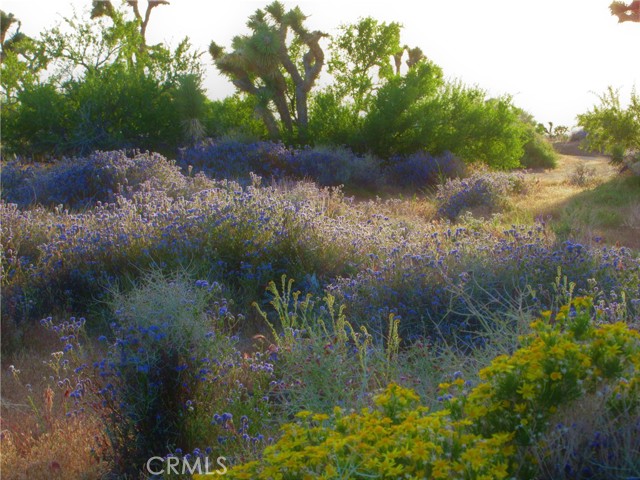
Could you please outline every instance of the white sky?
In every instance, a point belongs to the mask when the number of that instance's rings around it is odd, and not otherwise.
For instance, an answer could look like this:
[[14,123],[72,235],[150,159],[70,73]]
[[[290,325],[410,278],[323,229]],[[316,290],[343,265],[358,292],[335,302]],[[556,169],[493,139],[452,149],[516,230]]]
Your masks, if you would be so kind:
[[[485,89],[490,95],[511,94],[517,105],[533,114],[538,121],[570,126],[576,125],[576,115],[586,111],[599,101],[595,93],[603,93],[609,85],[620,89],[622,98],[627,102],[633,85],[640,89],[640,24],[629,22],[620,25],[609,13],[610,0],[409,0],[367,1],[303,0],[284,2],[287,7],[298,5],[308,17],[308,27],[333,34],[340,24],[355,22],[359,17],[371,16],[382,21],[397,21],[404,25],[401,41],[411,46],[419,46],[430,59],[443,68],[445,75]],[[175,46],[185,36],[189,36],[194,46],[206,52],[211,40],[228,47],[234,35],[246,33],[246,19],[257,9],[266,6],[270,1],[237,0],[224,3],[218,0],[172,0],[170,5],[154,9],[148,31],[148,43],[156,43],[164,40]],[[0,0],[0,8],[17,16],[22,22],[22,32],[33,36],[71,14],[74,4],[79,11],[90,6],[91,0]],[[233,86],[218,74],[207,53],[203,58],[208,67],[205,85],[211,98],[223,98],[233,92]]]

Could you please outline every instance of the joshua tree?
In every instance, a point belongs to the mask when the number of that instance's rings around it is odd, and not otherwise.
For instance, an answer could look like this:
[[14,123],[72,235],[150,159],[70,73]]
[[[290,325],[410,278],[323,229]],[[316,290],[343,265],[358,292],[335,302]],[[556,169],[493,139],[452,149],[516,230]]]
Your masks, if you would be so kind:
[[[20,41],[28,38],[24,34],[20,32],[21,22],[11,13],[6,13],[0,9],[0,41],[1,47],[0,54],[0,58],[3,62],[7,53],[15,50]],[[6,38],[9,31],[14,24],[17,27],[15,31],[8,39]]]
[[[144,18],[142,15],[139,8],[139,0],[127,0],[127,4],[132,7],[134,15],[140,26],[140,33],[142,41],[139,48],[142,53],[146,48],[146,31],[150,18],[152,9],[160,5],[168,5],[170,1],[164,0],[148,0]],[[91,14],[92,19],[103,16],[107,16],[113,19],[116,13],[116,10],[113,6],[112,2],[108,0],[93,0],[93,8]]]
[[640,0],[635,0],[628,4],[621,1],[617,1],[613,2],[610,6],[611,14],[618,17],[620,23],[629,21],[636,22],[640,22]]
[[[230,79],[239,91],[255,96],[258,100],[256,111],[265,124],[271,136],[275,138],[280,137],[280,131],[271,108],[273,104],[278,113],[282,126],[290,137],[297,131],[298,140],[304,143],[308,124],[308,96],[319,75],[324,63],[324,53],[318,42],[327,35],[319,31],[309,31],[303,24],[307,18],[298,7],[286,12],[283,3],[275,1],[263,9],[259,9],[249,19],[247,24],[252,31],[251,35],[235,36],[232,42],[233,51],[227,53],[223,48],[212,41],[209,51],[218,69]],[[292,38],[287,38],[291,32]]]

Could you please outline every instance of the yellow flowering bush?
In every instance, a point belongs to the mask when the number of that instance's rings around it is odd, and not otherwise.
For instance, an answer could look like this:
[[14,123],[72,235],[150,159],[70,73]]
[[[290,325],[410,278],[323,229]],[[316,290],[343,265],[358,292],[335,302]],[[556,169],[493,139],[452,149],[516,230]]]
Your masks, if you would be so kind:
[[232,479],[291,479],[378,478],[382,479],[413,478],[448,479],[502,479],[507,477],[509,456],[513,454],[511,434],[499,434],[486,438],[468,432],[468,420],[452,420],[447,410],[429,413],[427,408],[419,405],[419,398],[414,392],[391,383],[375,400],[377,408],[348,414],[336,407],[332,416],[300,411],[297,423],[285,425],[282,437],[278,443],[265,449],[262,460],[240,466],[228,472]]
[[591,298],[579,297],[553,315],[547,311],[531,325],[533,332],[519,339],[522,346],[511,355],[499,355],[480,374],[480,383],[467,393],[464,380],[458,375],[452,382],[441,384],[445,409],[429,413],[414,391],[391,384],[373,400],[377,408],[348,413],[336,407],[332,416],[305,411],[298,414],[298,421],[284,426],[282,439],[264,450],[262,459],[236,467],[230,471],[231,477],[241,479],[384,478],[479,479],[531,478],[536,475],[533,459],[527,449],[534,443],[544,443],[550,420],[559,408],[586,395],[599,391],[607,392],[607,407],[627,412],[640,408],[640,334],[622,323],[598,324],[597,315],[594,322]]
[[564,305],[552,320],[550,312],[543,312],[542,318],[532,323],[533,333],[521,339],[521,347],[510,356],[503,355],[495,358],[488,367],[480,371],[481,383],[467,396],[453,397],[451,404],[461,403],[457,410],[474,424],[474,432],[487,436],[499,432],[514,432],[517,444],[528,445],[548,428],[549,419],[559,407],[596,390],[604,385],[615,385],[609,403],[637,401],[638,383],[640,376],[640,334],[622,323],[596,325],[592,320],[592,303],[589,297],[578,297],[569,305]]

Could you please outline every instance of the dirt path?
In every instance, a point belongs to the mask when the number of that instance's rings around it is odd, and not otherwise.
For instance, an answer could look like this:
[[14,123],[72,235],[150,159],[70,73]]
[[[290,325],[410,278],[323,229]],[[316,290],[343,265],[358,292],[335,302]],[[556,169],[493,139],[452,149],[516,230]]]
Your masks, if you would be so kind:
[[[529,193],[515,202],[524,210],[552,220],[558,230],[575,238],[584,243],[590,243],[597,237],[606,244],[627,246],[640,251],[640,195],[636,201],[617,202],[615,191],[598,190],[599,186],[619,175],[619,168],[610,164],[610,158],[602,155],[593,155],[579,149],[577,145],[563,144],[556,147],[560,154],[557,168],[529,170],[527,174],[533,181],[533,187]],[[592,181],[582,186],[571,182],[571,178],[580,166],[585,167]],[[596,202],[592,198],[600,198]],[[591,196],[592,192],[596,197]]]
[[557,168],[553,169],[540,169],[531,171],[531,175],[546,184],[562,183],[567,181],[576,170],[579,165],[583,165],[589,169],[593,169],[597,178],[607,178],[613,176],[617,173],[617,169],[610,164],[610,158],[602,155],[594,155],[581,150],[575,142],[557,145],[556,148],[560,154],[560,158]]

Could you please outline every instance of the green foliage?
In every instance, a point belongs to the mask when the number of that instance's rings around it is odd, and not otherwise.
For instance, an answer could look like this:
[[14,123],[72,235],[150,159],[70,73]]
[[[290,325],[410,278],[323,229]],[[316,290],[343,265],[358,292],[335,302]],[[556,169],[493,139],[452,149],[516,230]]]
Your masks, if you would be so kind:
[[151,149],[162,152],[176,144],[180,133],[180,123],[170,95],[155,79],[139,71],[115,64],[93,74],[89,74],[80,82],[72,84],[68,90],[68,97],[76,109],[70,141],[72,151],[86,152],[97,149],[136,148]]
[[90,72],[96,71],[115,63],[133,65],[140,40],[139,34],[134,24],[126,22],[122,14],[116,15],[114,22],[104,19],[91,20],[83,18],[74,12],[73,16],[63,18],[63,23],[46,30],[41,34],[40,38],[46,49],[46,56],[51,59],[50,63],[52,78],[49,82],[58,85],[79,78]]
[[62,93],[49,84],[27,86],[18,94],[17,103],[9,109],[3,111],[3,147],[6,151],[39,156],[59,155],[65,152],[68,141],[68,128],[73,110],[70,104]]
[[180,117],[183,134],[183,138],[190,143],[195,143],[203,138],[205,133],[203,123],[206,113],[207,99],[203,89],[201,80],[196,74],[190,74],[184,76],[179,79],[177,88],[172,92],[175,102],[175,106]]
[[[432,412],[422,406],[415,392],[392,383],[373,400],[377,408],[350,413],[339,407],[334,408],[332,415],[307,411],[300,412],[295,422],[284,426],[282,438],[274,445],[266,448],[261,459],[237,467],[229,472],[231,478],[272,478],[285,472],[283,478],[301,478],[308,476],[323,478],[399,478],[406,475],[418,478],[494,479],[511,478],[540,478],[539,466],[532,462],[532,449],[542,449],[553,437],[553,420],[560,407],[571,407],[577,400],[597,394],[603,397],[603,410],[599,414],[610,419],[623,415],[632,422],[638,419],[640,383],[640,335],[622,322],[603,324],[604,316],[601,311],[592,316],[592,298],[579,297],[562,306],[551,321],[552,311],[542,313],[542,318],[531,325],[533,333],[520,338],[520,346],[512,355],[499,355],[479,373],[481,381],[473,389],[458,371],[449,382],[441,383],[443,409]],[[609,474],[616,463],[593,464],[591,472]],[[631,474],[634,467],[631,463],[620,475]]]
[[360,146],[386,158],[396,154],[407,154],[423,149],[435,155],[450,151],[468,163],[481,162],[497,168],[505,169],[517,167],[523,154],[524,128],[509,98],[486,99],[483,90],[465,87],[458,83],[443,83],[441,69],[426,60],[409,70],[405,76],[393,78],[379,90],[370,112],[365,119]]
[[381,88],[375,98],[370,112],[365,119],[362,132],[361,147],[370,149],[374,153],[385,158],[396,154],[411,153],[420,149],[423,145],[419,129],[420,122],[433,120],[423,118],[425,103],[434,97],[443,83],[441,68],[431,63],[426,61],[407,72],[405,76],[391,78],[388,83]]
[[362,127],[363,119],[357,112],[355,105],[348,103],[331,87],[313,95],[311,99],[309,127],[309,141],[316,145],[354,145]]
[[621,104],[618,91],[609,86],[605,93],[599,96],[600,103],[591,110],[578,116],[579,124],[587,131],[586,144],[591,151],[601,151],[611,154],[621,150],[640,150],[640,96],[633,90],[631,96],[629,106],[625,109]]
[[[233,51],[227,54],[223,48],[212,42],[209,51],[218,69],[232,81],[239,91],[253,96],[257,99],[256,112],[264,122],[270,136],[278,139],[281,134],[289,140],[296,140],[302,143],[306,142],[308,122],[308,96],[317,79],[324,64],[324,53],[318,42],[327,35],[319,31],[309,31],[303,24],[306,17],[298,7],[287,11],[282,3],[275,1],[263,9],[259,9],[249,19],[247,25],[252,31],[251,35],[237,36],[232,40]],[[272,111],[274,107],[280,119],[279,125]]]
[[[88,20],[76,15],[64,19],[64,23],[44,32],[39,40],[26,44],[20,51],[25,60],[9,55],[3,66],[3,94],[8,98],[15,94],[15,100],[3,113],[3,143],[8,152],[26,155],[84,154],[96,149],[141,148],[171,153],[185,135],[190,142],[204,135],[199,123],[204,115],[204,95],[200,86],[202,71],[198,52],[192,52],[188,39],[184,39],[173,51],[164,45],[146,46],[137,20],[127,21],[123,12],[114,9],[108,18]],[[37,69],[30,71],[31,66],[44,65],[46,59],[51,67],[47,81],[41,85],[37,83]]]
[[250,140],[265,139],[269,136],[264,123],[260,120],[255,111],[258,105],[258,101],[255,97],[246,95],[237,94],[221,100],[209,101],[206,106],[205,123],[205,130],[209,136],[216,137],[238,137]]
[[524,144],[524,153],[520,160],[522,166],[528,168],[554,168],[557,166],[558,156],[550,142],[544,136],[537,132],[533,126],[529,124],[524,124],[524,130],[526,141]]
[[179,142],[180,134],[180,117],[169,92],[150,76],[121,64],[112,64],[101,69],[88,72],[82,80],[68,82],[61,91],[50,84],[38,85],[25,89],[18,97],[19,104],[8,116],[4,133],[5,146],[12,152],[29,155],[60,154],[85,154],[97,149],[140,148],[166,152]]
[[509,97],[486,99],[486,93],[480,89],[466,87],[459,83],[448,83],[433,104],[428,106],[421,119],[429,117],[437,119],[435,125],[432,119],[426,120],[420,131],[420,138],[427,139],[427,149],[436,155],[444,150],[449,150],[469,163],[480,162],[499,169],[508,169],[517,167],[523,154],[524,130],[517,111]]
[[328,63],[329,71],[334,77],[334,87],[338,97],[350,99],[356,112],[366,112],[377,90],[382,83],[393,76],[394,70],[390,59],[395,55],[401,55],[403,50],[400,44],[400,24],[393,22],[389,24],[368,17],[360,20],[355,24],[341,26],[338,36],[332,40],[330,47],[332,53]]
[[[44,45],[20,32],[21,22],[12,14],[0,10],[1,22],[0,46],[1,70],[0,78],[1,98],[3,105],[3,114],[16,100],[16,95],[27,86],[33,86],[38,80],[39,74],[46,66],[47,60],[44,54]],[[17,28],[12,32],[12,27],[17,24]]]

